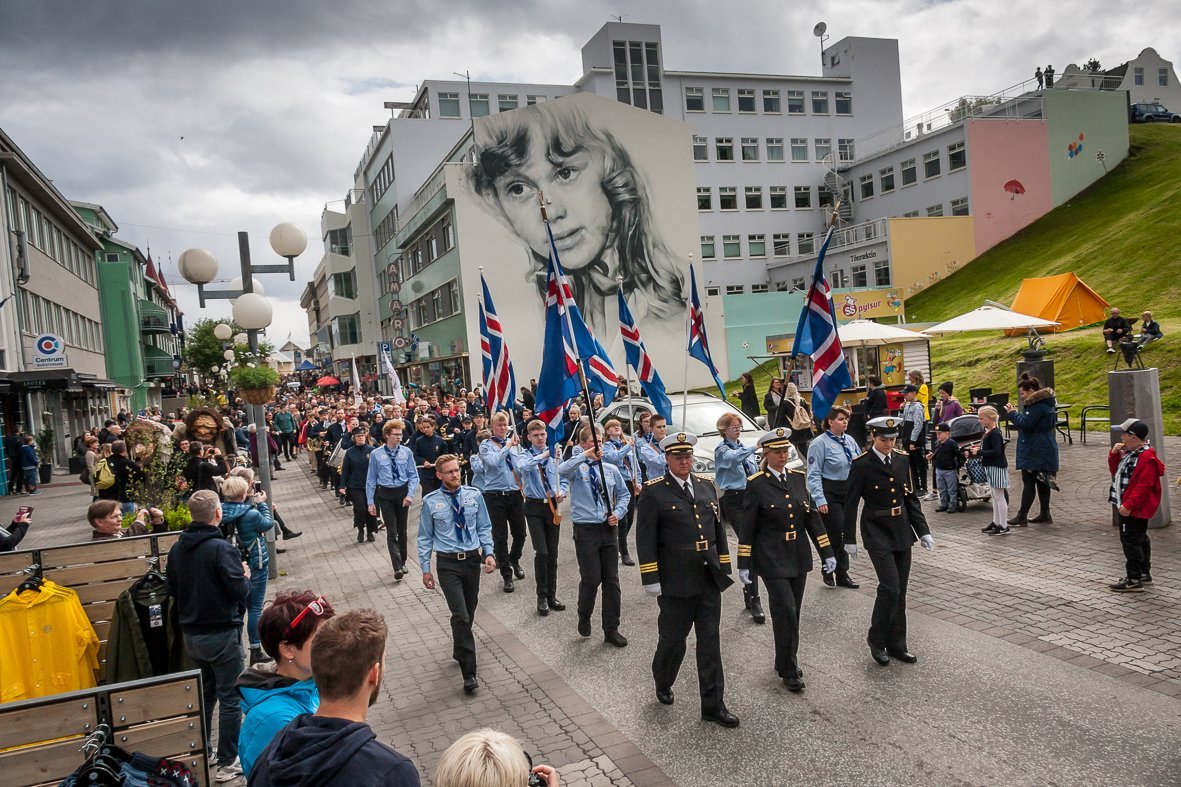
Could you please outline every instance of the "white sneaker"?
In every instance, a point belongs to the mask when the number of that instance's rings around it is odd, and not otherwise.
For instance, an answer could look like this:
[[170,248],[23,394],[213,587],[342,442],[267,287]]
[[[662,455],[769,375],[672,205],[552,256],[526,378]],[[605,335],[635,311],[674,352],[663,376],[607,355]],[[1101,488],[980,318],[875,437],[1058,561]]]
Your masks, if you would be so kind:
[[227,765],[217,767],[215,774],[215,781],[219,783],[223,783],[231,781],[243,775],[243,770],[240,762],[240,758],[236,757],[234,761]]

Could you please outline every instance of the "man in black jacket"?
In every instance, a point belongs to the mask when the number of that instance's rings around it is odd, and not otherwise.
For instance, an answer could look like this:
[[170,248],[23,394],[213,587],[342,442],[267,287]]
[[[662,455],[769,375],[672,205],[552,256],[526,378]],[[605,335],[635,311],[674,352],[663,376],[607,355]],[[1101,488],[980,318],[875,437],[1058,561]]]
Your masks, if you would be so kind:
[[203,490],[194,493],[187,503],[193,520],[183,531],[168,553],[167,586],[176,603],[186,654],[201,669],[204,698],[204,719],[206,738],[210,733],[214,703],[219,703],[219,726],[216,781],[227,781],[242,773],[237,753],[241,721],[240,698],[235,685],[243,666],[241,635],[243,616],[251,590],[249,570],[236,549],[223,537],[219,527],[222,516],[221,504],[215,492]]
[[888,402],[886,392],[879,377],[875,376],[867,376],[868,387],[865,403],[865,410],[867,420],[889,415]]
[[99,491],[99,498],[119,501],[124,514],[134,512],[133,487],[138,482],[142,482],[144,478],[144,471],[127,457],[127,443],[122,440],[116,440],[111,443],[111,457],[107,460],[115,477],[115,482],[110,488]]
[[1130,337],[1132,332],[1131,325],[1128,319],[1122,316],[1119,307],[1112,307],[1110,316],[1103,324],[1103,332],[1107,347],[1107,353],[1112,354],[1117,352],[1117,346],[1121,341]]

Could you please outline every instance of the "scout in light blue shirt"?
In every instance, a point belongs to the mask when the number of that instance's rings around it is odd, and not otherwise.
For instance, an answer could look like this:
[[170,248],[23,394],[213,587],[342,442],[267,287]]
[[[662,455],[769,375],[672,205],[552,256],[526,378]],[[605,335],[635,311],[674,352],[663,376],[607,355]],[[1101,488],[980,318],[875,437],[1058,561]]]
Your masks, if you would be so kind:
[[376,516],[380,512],[387,534],[387,547],[396,581],[400,581],[406,573],[405,564],[408,554],[407,524],[409,508],[420,480],[413,453],[409,448],[401,444],[404,428],[403,422],[397,418],[384,422],[382,432],[386,443],[370,452],[365,488],[369,515]]
[[469,458],[469,465],[471,469],[471,485],[475,487],[483,492],[485,485],[485,478],[483,462],[478,453],[474,453]]
[[485,483],[484,491],[492,492],[515,491],[520,489],[519,479],[520,473],[516,466],[521,460],[521,450],[519,446],[519,438],[514,434],[510,435],[507,421],[494,418],[492,424],[492,436],[480,444],[479,455],[484,465]]
[[654,413],[650,418],[651,439],[640,446],[640,457],[645,467],[648,481],[665,475],[667,471],[667,462],[664,453],[660,448],[660,443],[667,434],[667,424],[663,416]]
[[544,499],[548,497],[556,497],[558,502],[566,496],[570,483],[558,473],[557,465],[550,457],[549,448],[538,449],[531,446],[521,453],[517,469],[522,479],[525,498]]
[[823,582],[830,587],[837,586],[855,589],[860,586],[849,575],[849,557],[856,552],[855,521],[850,520],[846,527],[844,506],[846,486],[853,460],[861,454],[860,446],[846,433],[850,411],[838,406],[831,409],[824,420],[825,432],[809,443],[806,476],[809,495],[820,513],[836,557],[837,564],[835,573],[822,573]]
[[625,516],[631,495],[627,484],[618,468],[605,461],[602,466],[606,476],[608,496],[612,502],[611,511],[607,511],[602,492],[602,480],[598,468],[600,463],[593,460],[588,452],[593,450],[593,442],[589,441],[587,446],[580,445],[575,448],[571,458],[561,463],[557,468],[558,474],[568,482],[571,507],[571,520],[575,523],[603,523],[613,514],[619,521]]
[[[454,553],[476,550],[487,556],[491,556],[493,551],[491,532],[491,522],[482,496],[476,487],[459,485],[454,493],[442,488],[424,497],[420,515],[420,524],[417,538],[420,564],[428,575],[433,552]],[[455,505],[460,506],[463,512],[462,523],[457,521]]]
[[[753,457],[757,448],[745,446],[735,438],[732,442],[724,432],[725,438],[715,449],[715,482],[722,491],[745,489],[748,476],[758,471],[757,463]],[[738,422],[736,432],[741,433],[741,422]]]
[[839,433],[830,429],[809,444],[807,464],[807,484],[809,493],[817,507],[827,505],[827,500],[822,480],[837,481],[845,481],[848,477],[852,460],[861,453],[859,446],[842,428]]
[[[412,499],[419,485],[419,476],[412,451],[401,444],[401,430],[396,430],[397,438],[392,438],[392,428],[383,431],[387,443],[371,452],[366,483],[366,495],[368,505],[374,505],[376,487],[396,488],[406,484],[406,498]],[[401,424],[393,420],[390,424]]]

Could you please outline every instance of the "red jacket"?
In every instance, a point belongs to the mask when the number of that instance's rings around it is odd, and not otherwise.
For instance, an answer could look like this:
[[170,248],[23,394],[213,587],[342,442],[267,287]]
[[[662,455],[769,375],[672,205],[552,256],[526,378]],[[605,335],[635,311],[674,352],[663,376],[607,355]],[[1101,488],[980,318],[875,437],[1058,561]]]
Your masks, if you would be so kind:
[[[1140,455],[1128,485],[1121,497],[1121,503],[1131,511],[1130,516],[1137,518],[1150,519],[1156,512],[1160,504],[1162,493],[1161,477],[1165,474],[1165,464],[1159,460],[1153,448],[1147,447]],[[1115,475],[1123,454],[1109,453],[1108,458],[1110,472]]]

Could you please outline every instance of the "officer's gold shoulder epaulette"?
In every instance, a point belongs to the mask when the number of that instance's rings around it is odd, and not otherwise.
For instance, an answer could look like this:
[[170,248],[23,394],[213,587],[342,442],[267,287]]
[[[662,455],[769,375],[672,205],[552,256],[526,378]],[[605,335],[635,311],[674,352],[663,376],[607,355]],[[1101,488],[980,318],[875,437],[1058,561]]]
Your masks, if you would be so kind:
[[659,476],[659,477],[651,479],[645,482],[644,486],[650,486],[657,483],[662,482],[665,476]]
[[765,475],[765,471],[759,471],[747,477],[747,481],[752,481]]
[[859,456],[854,457],[852,461],[857,461],[864,458],[864,457],[868,456],[868,452],[864,452],[858,455]]
[[893,451],[893,452],[900,455],[907,456],[908,454],[907,452],[897,448],[896,447]]
[[801,475],[806,475],[805,471],[801,469],[791,469],[789,472]]

